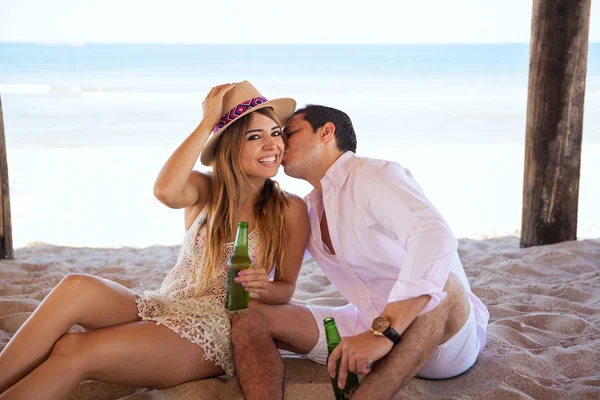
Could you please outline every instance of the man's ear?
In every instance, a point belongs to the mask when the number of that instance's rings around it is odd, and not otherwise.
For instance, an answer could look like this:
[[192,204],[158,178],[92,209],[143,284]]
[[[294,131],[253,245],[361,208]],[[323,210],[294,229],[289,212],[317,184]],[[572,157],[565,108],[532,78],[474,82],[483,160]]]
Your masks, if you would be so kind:
[[331,122],[327,122],[320,128],[318,134],[319,132],[320,137],[323,142],[328,142],[329,140],[334,139],[335,129],[336,129],[335,125]]

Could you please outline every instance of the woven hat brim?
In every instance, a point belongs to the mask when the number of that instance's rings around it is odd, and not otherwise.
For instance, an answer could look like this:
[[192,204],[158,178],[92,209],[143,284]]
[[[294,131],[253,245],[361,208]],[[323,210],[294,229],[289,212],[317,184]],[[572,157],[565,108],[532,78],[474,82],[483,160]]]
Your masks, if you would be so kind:
[[283,126],[295,111],[296,107],[296,100],[289,98],[280,98],[276,99],[270,100],[248,110],[224,126],[215,134],[210,137],[202,151],[200,158],[201,163],[206,166],[209,166],[214,156],[216,145],[220,136],[231,124],[248,114],[257,110],[268,107],[273,108],[275,114],[278,118]]

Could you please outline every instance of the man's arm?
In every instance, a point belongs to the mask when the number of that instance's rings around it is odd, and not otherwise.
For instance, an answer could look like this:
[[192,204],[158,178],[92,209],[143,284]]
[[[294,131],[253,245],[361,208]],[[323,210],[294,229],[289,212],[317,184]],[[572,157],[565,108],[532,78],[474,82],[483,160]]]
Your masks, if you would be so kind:
[[431,297],[427,295],[423,295],[418,297],[392,303],[388,303],[381,315],[387,316],[390,319],[392,327],[401,335],[421,312],[429,301]]
[[[338,380],[338,385],[343,388],[349,371],[361,374],[366,374],[370,372],[372,363],[380,359],[389,353],[393,347],[393,343],[386,337],[377,337],[368,331],[353,337],[344,338],[340,344],[334,351],[329,358],[327,367],[331,377],[335,377],[337,361],[341,359]],[[389,303],[385,308],[382,315],[387,316],[391,321],[391,325],[400,335],[408,328],[430,300],[430,297],[426,295],[397,302]]]
[[[363,192],[368,193],[367,206],[370,213],[379,226],[397,241],[406,251],[401,271],[388,297],[388,303],[382,314],[390,319],[392,327],[401,334],[411,325],[418,315],[431,311],[445,298],[444,287],[449,275],[451,263],[456,255],[457,242],[444,220],[439,213],[426,198],[417,184],[399,164],[388,163],[371,179],[364,179],[371,186]],[[341,359],[338,383],[344,384],[348,370],[363,374],[370,372],[370,364],[384,357],[393,348],[393,344],[387,337],[377,337],[368,331],[354,337],[344,339],[331,356],[328,366],[330,374],[334,375],[336,361]]]
[[446,297],[443,289],[448,277],[452,263],[456,261],[458,243],[444,219],[427,198],[412,177],[398,164],[388,163],[382,170],[379,181],[371,184],[375,186],[370,192],[368,206],[372,217],[381,228],[397,240],[399,245],[405,249],[405,254],[399,275],[388,297],[388,303],[400,301],[427,295],[431,298],[421,313],[429,312]]

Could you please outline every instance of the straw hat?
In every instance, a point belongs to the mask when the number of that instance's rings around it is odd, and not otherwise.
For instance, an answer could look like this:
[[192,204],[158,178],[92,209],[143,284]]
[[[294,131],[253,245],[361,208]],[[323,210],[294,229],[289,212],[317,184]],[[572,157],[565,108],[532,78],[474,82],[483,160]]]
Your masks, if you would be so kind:
[[220,135],[237,119],[252,112],[262,108],[271,107],[282,124],[284,124],[294,112],[296,107],[296,101],[290,98],[281,98],[272,100],[268,100],[248,81],[238,82],[231,90],[229,90],[225,95],[223,99],[223,110],[227,110],[215,127],[201,154],[200,160],[202,164],[208,166],[213,159],[217,142]]

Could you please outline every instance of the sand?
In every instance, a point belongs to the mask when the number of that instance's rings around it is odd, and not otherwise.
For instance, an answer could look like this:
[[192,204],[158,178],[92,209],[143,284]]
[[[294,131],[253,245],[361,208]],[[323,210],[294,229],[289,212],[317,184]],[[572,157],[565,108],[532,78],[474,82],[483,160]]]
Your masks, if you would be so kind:
[[[412,380],[408,386],[395,395],[395,399],[600,399],[600,240],[585,240],[519,250],[517,238],[509,237],[490,240],[461,240],[459,251],[473,290],[487,306],[491,313],[487,344],[474,367],[461,376],[444,381]],[[0,261],[0,348],[4,347],[10,338],[40,302],[65,274],[74,272],[95,274],[113,280],[135,290],[157,288],[175,262],[179,246],[154,246],[142,249],[130,248],[113,249],[64,247],[35,243],[15,251],[16,261]],[[217,378],[188,383],[164,390],[133,389],[91,381],[82,382],[72,399],[243,399],[237,380],[226,381]],[[334,399],[325,367],[304,359],[285,358],[285,399]],[[345,301],[310,258],[303,265],[294,301],[303,304],[343,305]]]

